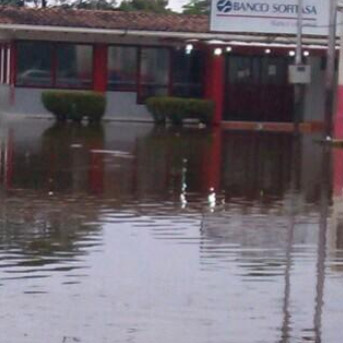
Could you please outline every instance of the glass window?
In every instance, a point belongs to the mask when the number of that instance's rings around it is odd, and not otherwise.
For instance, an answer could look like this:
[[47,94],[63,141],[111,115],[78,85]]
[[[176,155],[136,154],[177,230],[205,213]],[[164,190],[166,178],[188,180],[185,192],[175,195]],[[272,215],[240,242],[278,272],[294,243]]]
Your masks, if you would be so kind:
[[204,69],[203,65],[204,59],[203,53],[201,51],[193,50],[190,54],[186,54],[184,49],[179,49],[174,52],[173,61],[173,95],[183,97],[202,97],[202,72]]
[[108,47],[108,89],[113,90],[131,90],[135,91],[137,88],[137,48],[133,47],[116,46]]
[[17,46],[17,70],[16,83],[19,85],[48,86],[52,86],[52,74],[51,70],[52,64],[52,45],[47,43],[31,42],[19,42]]
[[239,56],[229,56],[229,78],[231,84],[253,84],[259,82],[259,74],[260,70],[259,65],[259,57]]
[[270,57],[266,56],[262,61],[262,83],[268,85],[280,85],[284,84],[287,79],[287,75],[288,67],[286,58],[278,57]]
[[170,56],[169,50],[165,48],[142,48],[141,52],[140,69],[140,89],[139,100],[144,101],[148,97],[158,95],[168,95],[169,74]]
[[56,45],[57,51],[57,59],[56,82],[56,86],[70,88],[91,88],[92,84],[92,62],[93,58],[92,53],[92,46],[88,45],[62,44]]

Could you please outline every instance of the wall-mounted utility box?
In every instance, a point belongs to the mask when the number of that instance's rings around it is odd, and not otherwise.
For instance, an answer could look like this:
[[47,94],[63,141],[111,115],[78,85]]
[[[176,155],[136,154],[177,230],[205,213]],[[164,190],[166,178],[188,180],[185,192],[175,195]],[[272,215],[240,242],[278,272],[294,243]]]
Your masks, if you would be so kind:
[[309,65],[290,65],[289,68],[289,83],[294,84],[309,84],[311,81],[311,66]]

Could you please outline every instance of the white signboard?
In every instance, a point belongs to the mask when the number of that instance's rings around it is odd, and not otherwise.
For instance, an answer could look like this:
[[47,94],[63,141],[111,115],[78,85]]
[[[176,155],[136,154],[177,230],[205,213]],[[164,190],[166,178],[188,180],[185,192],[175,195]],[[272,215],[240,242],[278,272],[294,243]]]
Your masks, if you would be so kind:
[[[297,30],[298,4],[298,0],[212,0],[211,13],[211,31],[228,32],[261,33],[288,34],[296,34]],[[329,13],[329,0],[303,0],[303,34],[328,35]]]

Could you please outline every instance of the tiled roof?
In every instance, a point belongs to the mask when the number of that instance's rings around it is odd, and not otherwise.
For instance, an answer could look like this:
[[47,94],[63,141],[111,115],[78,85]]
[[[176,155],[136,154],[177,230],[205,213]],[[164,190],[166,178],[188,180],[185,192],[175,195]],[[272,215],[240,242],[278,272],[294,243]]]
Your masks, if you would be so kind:
[[78,10],[50,8],[42,9],[24,8],[8,7],[4,6],[0,8],[0,24],[27,25],[51,26],[102,29],[142,30],[151,31],[178,32],[205,33],[209,32],[209,24],[208,17],[203,15],[164,14],[159,14],[144,12],[125,12],[117,10],[112,11],[86,10]]

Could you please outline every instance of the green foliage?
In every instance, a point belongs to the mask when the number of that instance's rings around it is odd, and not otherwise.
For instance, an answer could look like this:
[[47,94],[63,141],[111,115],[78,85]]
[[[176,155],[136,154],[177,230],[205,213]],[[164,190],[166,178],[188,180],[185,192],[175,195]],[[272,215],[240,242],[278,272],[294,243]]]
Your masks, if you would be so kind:
[[89,91],[56,91],[51,90],[42,92],[42,102],[47,110],[55,115],[57,121],[62,121],[71,120],[79,123],[84,117],[88,119],[89,122],[99,122],[104,114],[106,106],[106,99],[104,95],[100,93]]
[[211,4],[210,0],[189,0],[189,2],[185,5],[183,7],[183,13],[186,14],[200,15],[201,14],[209,14],[210,12],[210,4]]
[[163,13],[170,12],[170,10],[166,8],[168,5],[168,0],[123,0],[119,7],[120,10],[127,11],[148,11],[158,13]]
[[8,6],[23,7],[24,5],[24,0],[0,0],[0,6]]
[[64,0],[60,0],[61,4],[62,2],[62,7],[67,8],[79,9],[94,10],[114,10],[116,7],[116,0],[76,0],[72,1]]
[[151,97],[146,100],[146,105],[156,124],[165,124],[167,119],[175,126],[179,126],[183,124],[183,119],[190,118],[198,119],[202,123],[208,126],[211,125],[214,108],[213,102],[209,100],[188,98],[168,97]]

